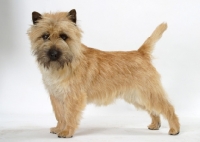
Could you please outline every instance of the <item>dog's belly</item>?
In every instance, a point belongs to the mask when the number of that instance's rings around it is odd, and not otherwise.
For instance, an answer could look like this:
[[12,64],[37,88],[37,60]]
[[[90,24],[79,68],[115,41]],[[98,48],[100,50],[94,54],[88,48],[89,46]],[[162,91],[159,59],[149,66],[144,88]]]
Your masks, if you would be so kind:
[[134,104],[136,108],[140,108],[143,109],[144,107],[144,103],[141,97],[141,95],[139,91],[135,89],[131,89],[131,90],[122,91],[110,93],[111,94],[107,93],[102,93],[90,94],[89,92],[87,99],[88,103],[93,103],[99,106],[104,105],[108,105],[112,103],[117,99],[123,99],[127,102],[131,104]]
[[131,90],[129,90],[131,91],[126,93],[122,96],[122,100],[123,99],[127,102],[134,105],[136,108],[141,109],[145,109],[145,104],[144,106],[146,98],[145,100],[144,98],[143,100],[142,95],[139,90],[135,89]]

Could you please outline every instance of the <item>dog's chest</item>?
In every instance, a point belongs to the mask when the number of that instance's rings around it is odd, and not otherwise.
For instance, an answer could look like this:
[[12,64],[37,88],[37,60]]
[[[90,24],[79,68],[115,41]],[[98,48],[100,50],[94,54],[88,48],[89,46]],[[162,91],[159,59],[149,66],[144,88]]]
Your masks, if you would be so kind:
[[54,95],[55,97],[63,99],[61,98],[65,97],[68,93],[69,95],[70,89],[68,82],[62,77],[49,75],[50,74],[44,74],[43,76],[43,80],[44,84],[50,95]]

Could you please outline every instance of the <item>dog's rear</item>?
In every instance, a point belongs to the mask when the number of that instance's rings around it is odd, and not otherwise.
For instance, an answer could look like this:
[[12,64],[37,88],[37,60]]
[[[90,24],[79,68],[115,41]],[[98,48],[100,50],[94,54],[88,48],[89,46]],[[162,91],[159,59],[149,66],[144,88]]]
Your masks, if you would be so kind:
[[85,69],[87,73],[93,76],[92,81],[85,79],[89,87],[93,86],[93,89],[88,89],[87,96],[87,101],[94,103],[98,105],[107,105],[113,102],[117,98],[121,98],[138,108],[145,110],[149,113],[152,119],[152,123],[148,127],[149,129],[154,130],[158,130],[161,124],[159,115],[161,114],[168,119],[170,127],[169,134],[174,135],[178,134],[180,129],[178,119],[174,111],[173,107],[167,99],[167,96],[163,88],[160,80],[160,76],[156,70],[151,63],[151,53],[155,44],[161,37],[163,33],[167,28],[167,24],[161,23],[155,30],[151,35],[143,44],[137,51],[119,52],[106,52],[86,47],[86,51],[85,56],[88,58],[87,61],[88,62]]
[[[140,93],[139,98],[138,100],[140,99],[143,101],[130,101],[129,102],[134,104],[136,107],[141,108],[148,111],[152,119],[152,123],[147,127],[152,130],[156,130],[159,129],[160,125],[160,118],[159,114],[162,114],[166,119],[167,117],[170,127],[169,134],[171,135],[175,135],[179,134],[180,129],[180,125],[177,117],[174,111],[173,107],[167,99],[166,93],[165,92],[161,84],[160,79],[157,72],[155,70],[154,74],[155,76],[150,77],[150,81],[147,77],[146,79],[147,79],[145,87],[142,87],[142,88],[139,93]],[[156,28],[149,38],[146,39],[146,40],[138,50],[138,52],[142,54],[144,58],[147,58],[147,60],[151,59],[151,54],[155,44],[162,36],[162,35],[167,28],[167,24],[166,23],[162,23]],[[148,72],[153,72],[150,68]]]
[[160,119],[160,114],[167,118],[170,126],[169,135],[178,135],[180,127],[178,119],[174,111],[173,107],[168,100],[165,92],[162,86],[159,73],[156,70],[151,63],[151,53],[155,44],[161,37],[163,33],[167,28],[167,24],[161,23],[155,30],[151,35],[143,44],[137,51],[120,52],[108,52],[97,50],[92,48],[84,47],[86,52],[84,52],[85,57],[87,57],[87,64],[81,66],[86,69],[80,71],[83,72],[87,72],[83,74],[89,74],[90,78],[85,78],[84,81],[86,82],[84,85],[89,87],[85,87],[87,91],[87,103],[94,103],[98,105],[107,105],[113,102],[116,98],[120,98],[140,109],[146,110],[150,115],[152,119],[152,123],[147,127],[151,130],[158,130],[161,124]]

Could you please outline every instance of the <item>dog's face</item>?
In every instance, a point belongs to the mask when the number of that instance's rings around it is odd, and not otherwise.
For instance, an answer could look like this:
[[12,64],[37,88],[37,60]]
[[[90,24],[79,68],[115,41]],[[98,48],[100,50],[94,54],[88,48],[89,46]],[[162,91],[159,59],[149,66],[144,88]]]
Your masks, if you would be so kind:
[[43,15],[37,12],[33,12],[32,15],[33,24],[29,30],[28,33],[29,37],[31,41],[33,54],[35,55],[39,64],[48,69],[51,68],[59,69],[64,67],[73,62],[74,59],[80,54],[81,35],[81,30],[77,27],[76,22],[76,12],[74,9],[69,12],[48,13],[44,13]]

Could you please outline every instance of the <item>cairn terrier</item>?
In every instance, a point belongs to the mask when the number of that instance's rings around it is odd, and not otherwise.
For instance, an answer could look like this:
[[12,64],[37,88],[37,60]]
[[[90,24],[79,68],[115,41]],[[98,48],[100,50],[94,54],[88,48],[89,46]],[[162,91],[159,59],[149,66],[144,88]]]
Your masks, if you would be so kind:
[[68,12],[47,13],[41,14],[37,12],[32,12],[32,18],[33,24],[28,31],[29,36],[33,53],[36,57],[42,76],[44,84],[49,94],[57,122],[57,126],[50,129],[50,132],[56,134],[60,137],[64,138],[73,136],[80,122],[81,114],[87,103],[94,103],[98,105],[106,105],[110,104],[119,98],[122,99],[138,108],[145,110],[148,112],[152,120],[151,124],[147,127],[151,130],[157,130],[161,127],[160,114],[168,120],[170,129],[169,130],[169,135],[175,135],[179,134],[180,125],[174,109],[168,100],[165,92],[161,84],[160,76],[151,63],[151,53],[155,44],[161,37],[163,33],[167,28],[167,24],[165,23],[160,24],[146,41],[142,45],[138,50],[125,52],[118,51],[114,52],[107,52],[88,47],[81,43],[81,36],[82,32],[76,23],[77,18],[75,9]]

